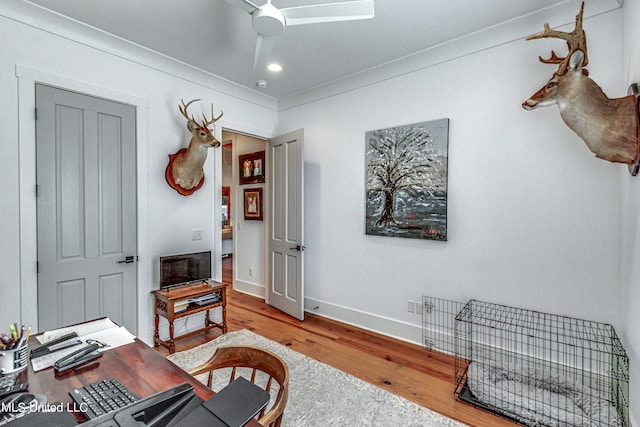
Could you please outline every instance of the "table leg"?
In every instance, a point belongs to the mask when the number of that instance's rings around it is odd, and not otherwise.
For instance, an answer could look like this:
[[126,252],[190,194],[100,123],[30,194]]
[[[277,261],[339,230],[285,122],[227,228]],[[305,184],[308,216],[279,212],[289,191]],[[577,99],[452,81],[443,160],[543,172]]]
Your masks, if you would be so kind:
[[169,337],[170,335],[169,342],[169,348],[170,354],[173,354],[175,351],[174,331],[174,326],[173,321],[169,321]]
[[154,320],[155,325],[154,340],[154,345],[157,345],[159,341],[159,315],[157,314],[155,314],[155,322]]
[[226,306],[224,305],[222,305],[222,328],[223,334],[227,333],[226,311]]

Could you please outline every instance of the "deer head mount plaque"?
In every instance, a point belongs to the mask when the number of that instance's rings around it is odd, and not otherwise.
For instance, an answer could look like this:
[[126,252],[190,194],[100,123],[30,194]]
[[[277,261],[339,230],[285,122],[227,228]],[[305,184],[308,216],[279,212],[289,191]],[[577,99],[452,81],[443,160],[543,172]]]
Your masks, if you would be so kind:
[[584,5],[583,1],[573,32],[564,32],[550,29],[548,22],[544,24],[544,31],[527,37],[526,40],[545,38],[558,38],[566,41],[569,51],[565,57],[559,57],[553,50],[549,59],[539,58],[542,63],[559,64],[558,68],[551,78],[545,85],[522,104],[523,109],[531,110],[541,107],[557,104],[563,121],[584,141],[589,149],[599,158],[614,162],[627,164],[631,175],[637,175],[639,166],[639,130],[638,93],[636,84],[631,85],[628,96],[612,99],[607,97],[599,86],[588,76],[588,72],[585,68],[588,63],[586,35],[582,27]]
[[216,139],[208,127],[221,118],[223,114],[222,112],[218,117],[214,117],[212,104],[211,111],[211,119],[209,120],[203,113],[203,119],[202,123],[198,123],[193,116],[187,114],[188,107],[194,102],[200,99],[194,99],[186,104],[181,100],[182,105],[179,106],[179,110],[183,116],[187,119],[187,127],[192,135],[188,147],[180,149],[177,153],[169,155],[170,159],[166,171],[165,176],[168,184],[182,195],[186,196],[191,194],[203,186],[204,180],[204,173],[203,166],[207,156],[208,148],[220,146],[220,142]]

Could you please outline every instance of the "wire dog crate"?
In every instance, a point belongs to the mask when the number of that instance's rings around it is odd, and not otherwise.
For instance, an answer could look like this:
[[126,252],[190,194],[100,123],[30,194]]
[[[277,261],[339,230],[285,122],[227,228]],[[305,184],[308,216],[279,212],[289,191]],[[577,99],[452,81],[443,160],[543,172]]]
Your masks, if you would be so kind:
[[460,312],[465,305],[464,303],[432,297],[422,296],[423,330],[423,347],[431,351],[434,350],[453,356],[457,355],[456,347],[455,330],[456,315]]
[[629,361],[612,325],[471,300],[455,315],[454,330],[457,386],[455,392],[457,398],[500,414],[530,426],[614,426],[629,427]]

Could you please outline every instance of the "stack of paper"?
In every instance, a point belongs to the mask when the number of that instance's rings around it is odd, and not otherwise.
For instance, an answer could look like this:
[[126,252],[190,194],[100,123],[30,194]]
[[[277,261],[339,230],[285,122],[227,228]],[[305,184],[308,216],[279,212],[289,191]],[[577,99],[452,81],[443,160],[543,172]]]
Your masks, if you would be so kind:
[[68,347],[61,350],[38,357],[31,360],[34,372],[53,366],[55,361],[87,345],[86,342],[87,339],[99,341],[107,345],[97,351],[102,352],[116,347],[134,342],[135,336],[128,331],[124,326],[119,326],[108,318],[103,318],[97,320],[76,325],[45,332],[36,337],[41,344],[45,344],[72,332],[77,333],[79,339],[83,343],[72,347]]
[[175,303],[174,304],[174,313],[178,313],[184,311],[188,308],[189,302],[190,304],[189,300],[182,300],[184,301],[179,301]]

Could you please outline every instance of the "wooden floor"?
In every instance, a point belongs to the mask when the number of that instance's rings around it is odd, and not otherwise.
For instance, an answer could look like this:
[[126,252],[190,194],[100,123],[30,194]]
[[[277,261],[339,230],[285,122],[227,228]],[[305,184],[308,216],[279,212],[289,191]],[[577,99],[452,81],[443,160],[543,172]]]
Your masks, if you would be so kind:
[[[456,400],[453,395],[454,385],[454,367],[452,358],[417,346],[314,315],[307,313],[303,323],[265,304],[263,300],[234,291],[228,288],[227,322],[229,331],[247,329],[280,343],[296,351],[347,372],[363,380],[452,418],[473,426],[513,426],[517,424]],[[206,332],[176,342],[176,351],[185,350],[212,339],[219,335],[216,329]],[[167,355],[167,349],[157,348],[163,354]]]

